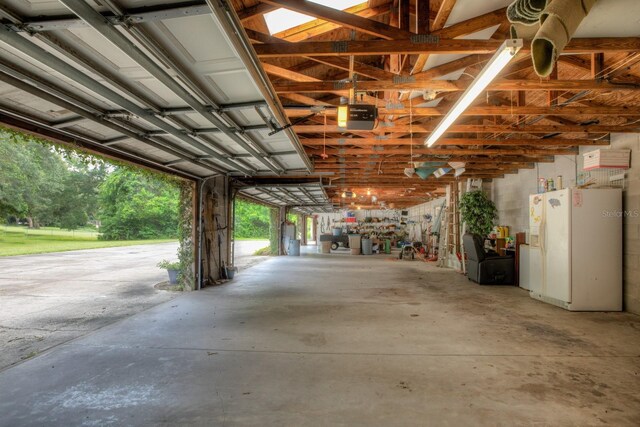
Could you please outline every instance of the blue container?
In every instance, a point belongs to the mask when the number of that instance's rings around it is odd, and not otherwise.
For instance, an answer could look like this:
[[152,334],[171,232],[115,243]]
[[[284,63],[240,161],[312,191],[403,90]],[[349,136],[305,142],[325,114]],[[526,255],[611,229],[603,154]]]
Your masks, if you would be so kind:
[[289,256],[300,256],[300,240],[292,239],[293,240],[289,240],[288,250],[287,251]]
[[361,247],[362,255],[372,255],[372,240],[370,239],[362,239],[361,242]]
[[338,237],[342,235],[342,228],[336,228],[338,227],[332,229],[333,236],[334,236]]

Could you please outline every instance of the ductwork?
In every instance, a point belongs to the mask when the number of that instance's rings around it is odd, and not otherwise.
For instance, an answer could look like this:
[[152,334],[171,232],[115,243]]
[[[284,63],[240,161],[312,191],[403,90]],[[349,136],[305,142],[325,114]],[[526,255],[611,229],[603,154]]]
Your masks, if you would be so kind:
[[534,69],[539,76],[545,77],[550,75],[559,56],[575,32],[582,21],[587,15],[597,0],[553,0],[546,8],[540,17],[541,26],[533,40],[531,50]]
[[541,77],[548,77],[553,70],[555,63],[582,21],[587,15],[597,0],[515,0],[507,9],[507,18],[512,24],[510,28],[510,35],[512,39],[518,38],[532,41],[531,50],[532,59],[535,72]]

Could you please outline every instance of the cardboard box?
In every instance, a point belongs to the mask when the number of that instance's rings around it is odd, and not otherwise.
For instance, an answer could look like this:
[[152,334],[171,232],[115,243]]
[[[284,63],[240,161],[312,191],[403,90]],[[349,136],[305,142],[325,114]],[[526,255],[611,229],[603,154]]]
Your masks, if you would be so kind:
[[583,155],[584,165],[583,169],[586,171],[590,170],[606,168],[617,169],[629,169],[630,150],[622,149],[617,150],[609,149],[599,149],[588,152]]

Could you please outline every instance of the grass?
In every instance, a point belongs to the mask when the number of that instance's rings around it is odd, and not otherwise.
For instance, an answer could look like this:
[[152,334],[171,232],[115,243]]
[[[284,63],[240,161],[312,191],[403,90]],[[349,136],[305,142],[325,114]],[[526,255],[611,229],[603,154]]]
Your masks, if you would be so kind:
[[48,227],[35,230],[30,230],[24,227],[14,226],[1,226],[0,231],[0,256],[10,256],[89,249],[127,246],[171,242],[177,241],[173,239],[140,240],[122,241],[104,241],[98,240],[98,232],[90,230],[81,230],[71,231]]
[[256,250],[253,255],[256,256],[271,256],[272,254],[271,248],[270,246],[266,246],[266,247]]

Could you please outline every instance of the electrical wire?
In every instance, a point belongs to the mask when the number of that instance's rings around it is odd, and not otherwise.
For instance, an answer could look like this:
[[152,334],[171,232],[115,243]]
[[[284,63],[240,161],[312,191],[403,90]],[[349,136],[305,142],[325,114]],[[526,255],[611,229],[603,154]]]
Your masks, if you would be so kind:
[[[601,71],[594,75],[594,79],[601,78],[599,77],[605,78],[635,59],[640,58],[640,53],[635,53],[625,58],[623,58],[604,68]],[[532,114],[521,116],[511,125],[513,126],[518,126],[522,124],[526,124],[525,122],[534,115]],[[506,134],[507,131],[490,134],[492,135],[486,137],[485,139],[495,139]],[[551,103],[558,100],[571,91],[565,91],[550,99]],[[569,105],[571,103],[565,103],[563,106]],[[511,102],[513,102],[513,98],[511,96]],[[561,107],[557,109],[561,112]],[[507,137],[512,136],[509,133]]]

